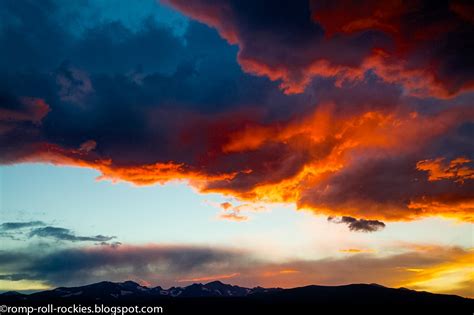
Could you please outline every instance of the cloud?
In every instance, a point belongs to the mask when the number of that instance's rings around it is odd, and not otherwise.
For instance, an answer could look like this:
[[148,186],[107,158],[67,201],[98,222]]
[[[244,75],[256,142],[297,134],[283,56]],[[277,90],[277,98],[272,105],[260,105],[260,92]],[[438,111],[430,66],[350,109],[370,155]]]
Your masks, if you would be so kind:
[[361,253],[357,255],[345,255],[339,258],[327,258],[315,260],[291,260],[279,263],[266,260],[253,253],[239,251],[227,248],[216,248],[200,246],[170,245],[151,244],[139,246],[123,245],[117,248],[105,247],[89,247],[38,252],[28,251],[0,251],[0,267],[3,277],[11,281],[34,280],[53,286],[64,286],[81,285],[103,280],[118,281],[144,279],[152,286],[158,285],[167,287],[179,284],[180,279],[192,281],[209,281],[215,279],[226,279],[233,284],[250,287],[258,285],[266,287],[293,287],[313,284],[330,285],[338,285],[350,283],[378,283],[386,286],[416,288],[436,292],[459,294],[472,297],[472,280],[469,276],[469,267],[472,263],[472,251],[454,247],[432,246],[402,246],[394,253],[379,255],[373,253]]
[[[303,92],[314,77],[334,77],[337,84],[363,80],[367,72],[372,72],[387,82],[399,84],[410,94],[421,96],[451,97],[464,90],[472,90],[473,84],[471,75],[472,64],[469,60],[470,51],[463,50],[467,39],[472,32],[471,20],[467,19],[460,8],[465,8],[461,2],[453,2],[451,6],[424,1],[408,4],[392,1],[387,2],[367,1],[362,5],[343,0],[334,3],[305,0],[294,1],[290,4],[284,1],[274,1],[269,5],[228,0],[217,3],[209,0],[194,1],[192,5],[182,0],[166,0],[168,4],[194,19],[216,28],[221,36],[230,43],[239,45],[238,61],[245,71],[279,81],[281,89],[287,94]],[[457,58],[451,58],[450,51],[457,51]],[[414,19],[409,16],[419,17]]]
[[241,215],[237,212],[231,212],[229,213],[223,213],[219,215],[220,220],[221,219],[233,221],[240,222],[244,221],[248,221],[249,218],[247,216]]
[[[4,274],[10,274],[18,280],[20,275],[13,270],[17,267],[29,274],[26,278],[41,280],[54,285],[60,285],[64,284],[75,285],[79,281],[83,284],[102,280],[115,281],[122,279],[132,279],[139,278],[163,285],[169,285],[176,284],[177,279],[192,277],[197,274],[209,274],[220,270],[231,269],[235,266],[250,264],[253,259],[245,253],[231,249],[225,249],[197,246],[175,245],[160,245],[154,244],[141,246],[123,245],[117,247],[101,246],[65,249],[52,251],[43,254],[36,252],[0,252],[0,268]],[[8,263],[21,258],[21,263],[16,267]]]
[[374,232],[379,231],[385,228],[385,224],[383,222],[375,220],[356,219],[356,218],[345,216],[340,218],[328,217],[328,221],[334,223],[341,223],[346,224],[351,231],[362,232]]
[[52,238],[57,240],[77,242],[88,241],[106,242],[111,240],[115,238],[115,236],[105,236],[101,235],[91,236],[76,236],[71,230],[63,228],[50,226],[45,226],[47,227],[36,228],[32,230],[29,234],[30,238],[31,237]]
[[29,221],[27,222],[7,222],[0,224],[0,237],[5,237],[17,240],[23,240],[34,237],[63,241],[80,242],[88,242],[86,241],[96,242],[100,245],[104,245],[116,247],[122,244],[119,242],[108,242],[117,237],[113,236],[96,235],[94,236],[77,236],[74,232],[69,229],[47,225],[44,221]]
[[257,212],[266,211],[266,208],[264,206],[255,204],[247,204],[233,205],[229,202],[224,202],[219,205],[222,210],[223,211],[219,214],[219,218],[226,220],[236,221],[237,222],[248,221],[250,217],[240,214],[243,212]]
[[79,150],[82,151],[89,152],[95,149],[97,145],[96,141],[92,140],[88,140],[86,141],[80,145]]
[[431,181],[435,181],[445,179],[451,179],[461,183],[468,179],[474,179],[474,169],[468,165],[472,162],[470,159],[463,157],[459,157],[449,162],[449,164],[444,163],[445,158],[439,158],[432,160],[425,160],[417,162],[417,169],[424,171],[428,171],[429,175],[428,179]]
[[47,224],[41,221],[30,221],[28,222],[7,222],[0,224],[0,230],[7,231],[21,229],[33,227],[42,226],[46,225]]
[[396,158],[384,156],[378,157],[359,157],[357,165],[350,166],[327,178],[302,193],[300,201],[300,207],[326,213],[331,216],[343,215],[357,217],[394,221],[406,219],[410,220],[428,216],[440,216],[472,222],[473,182],[468,180],[463,184],[452,181],[432,181],[428,180],[426,173],[416,169],[417,158],[409,155]]
[[0,225],[0,238],[8,238],[14,240],[19,240],[23,237],[26,232],[25,230],[31,229],[40,226],[45,226],[46,223],[39,221],[30,221],[28,222],[5,222]]
[[18,100],[8,99],[3,99],[2,102],[11,102],[14,104],[6,104],[3,106],[8,105],[4,108],[0,108],[0,123],[4,124],[8,123],[31,122],[38,125],[41,121],[47,114],[50,110],[50,107],[42,99],[36,98],[27,97],[23,97]]
[[[291,202],[303,209],[312,209],[315,213],[333,216],[343,215],[378,220],[411,220],[428,216],[444,216],[466,221],[472,221],[472,180],[467,178],[461,186],[459,182],[438,182],[429,180],[426,172],[417,168],[417,163],[440,141],[447,143],[458,137],[458,128],[471,118],[470,110],[461,106],[427,115],[401,111],[394,113],[374,111],[341,115],[335,106],[319,106],[311,115],[290,120],[284,123],[248,123],[239,128],[235,118],[224,117],[215,121],[205,119],[196,126],[188,123],[185,134],[196,134],[190,130],[211,130],[213,125],[228,120],[217,138],[195,138],[191,136],[188,149],[192,152],[198,143],[209,144],[208,148],[199,147],[196,158],[174,156],[176,161],[161,162],[159,155],[154,158],[159,160],[152,163],[141,163],[151,158],[140,154],[141,150],[128,152],[128,158],[120,154],[128,143],[120,143],[121,150],[110,149],[110,143],[93,140],[99,150],[84,150],[83,142],[76,148],[65,148],[55,144],[43,143],[35,144],[33,151],[17,160],[23,162],[39,162],[92,168],[101,171],[100,179],[128,181],[137,185],[147,185],[175,180],[187,181],[202,192],[216,192],[234,196],[245,203],[264,202]],[[239,215],[231,214],[226,218],[235,219],[244,219]],[[170,154],[182,153],[171,148]],[[110,153],[118,158],[111,160]]]
[[[0,164],[45,163],[95,169],[100,173],[99,180],[125,181],[139,186],[183,180],[202,193],[216,192],[237,200],[238,204],[285,202],[324,216],[346,216],[368,220],[401,221],[437,216],[472,222],[474,192],[469,163],[460,163],[459,157],[472,161],[474,155],[472,93],[468,93],[471,59],[465,57],[466,49],[457,49],[463,34],[470,33],[466,18],[457,2],[444,11],[435,4],[406,8],[404,4],[370,2],[341,13],[340,6],[304,1],[266,5],[226,1],[211,5],[203,0],[193,2],[169,1],[173,7],[204,23],[190,21],[180,34],[168,26],[143,17],[139,27],[132,28],[121,19],[108,19],[79,30],[61,15],[68,11],[79,20],[95,9],[84,3],[74,5],[53,1],[42,5],[23,1],[0,4],[7,17],[0,22],[0,46],[6,47],[0,66]],[[248,216],[243,208],[223,211],[226,219],[243,220]],[[459,51],[459,58],[452,58],[450,51]],[[408,11],[421,18],[407,19]]]
[[340,249],[339,252],[344,253],[352,254],[369,253],[373,253],[376,251],[371,249],[352,248],[346,248],[344,249]]
[[56,78],[57,83],[60,87],[59,94],[60,99],[65,102],[69,102],[77,104],[82,104],[86,99],[93,91],[92,83],[89,77],[85,72],[75,68],[70,67],[66,64],[62,64],[58,70]]

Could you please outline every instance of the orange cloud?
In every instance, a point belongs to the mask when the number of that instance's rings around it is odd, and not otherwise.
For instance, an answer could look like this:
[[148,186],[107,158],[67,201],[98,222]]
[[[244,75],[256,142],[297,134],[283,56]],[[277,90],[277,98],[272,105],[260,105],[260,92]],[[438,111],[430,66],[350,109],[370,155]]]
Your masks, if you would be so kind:
[[272,277],[276,276],[289,275],[296,274],[300,272],[299,270],[291,269],[280,269],[282,270],[270,271],[266,271],[261,274],[265,277]]
[[[280,87],[285,94],[296,94],[303,93],[313,78],[317,77],[330,78],[335,78],[335,86],[340,86],[344,83],[350,83],[363,80],[365,76],[369,71],[373,72],[387,83],[393,83],[402,85],[406,90],[407,94],[414,96],[423,97],[431,96],[443,99],[451,98],[457,94],[446,89],[442,82],[438,79],[431,69],[427,68],[409,68],[404,61],[393,57],[383,49],[377,48],[372,51],[358,66],[337,65],[326,59],[319,59],[312,62],[302,69],[298,79],[294,79],[295,76],[288,70],[284,68],[272,68],[249,58],[239,58],[239,63],[244,71],[261,76],[266,76],[273,81],[282,80]],[[469,83],[462,89],[467,91],[473,89],[473,84]]]
[[221,213],[219,216],[219,218],[227,220],[239,222],[248,221],[248,216],[246,216],[242,215],[237,212],[232,212],[230,213]]
[[[260,124],[250,121],[238,128],[222,129],[219,138],[197,163],[166,161],[147,164],[116,164],[113,159],[99,154],[96,149],[102,145],[93,140],[88,140],[75,149],[67,149],[54,144],[40,143],[33,146],[29,153],[14,162],[38,162],[92,168],[100,172],[99,180],[124,181],[139,185],[163,184],[172,181],[185,181],[202,193],[217,192],[237,198],[242,204],[237,206],[227,203],[221,205],[223,211],[220,218],[238,221],[249,220],[243,213],[265,210],[258,203],[294,203],[301,209],[308,209],[318,214],[382,220],[411,220],[428,216],[441,216],[471,221],[474,196],[471,187],[472,169],[467,166],[468,159],[458,158],[445,165],[442,160],[415,160],[425,145],[463,122],[472,119],[474,112],[463,109],[449,109],[430,116],[400,110],[391,112],[374,110],[360,113],[339,113],[331,103],[319,107],[310,115],[272,124]],[[443,182],[438,179],[452,179],[454,185],[458,185],[465,181],[461,188]]]
[[223,180],[232,178],[236,174],[224,174],[213,176],[209,176],[202,172],[195,171],[191,170],[182,163],[166,162],[132,166],[128,165],[122,167],[114,165],[112,159],[103,158],[91,151],[96,144],[91,140],[82,144],[79,149],[65,149],[54,144],[42,143],[36,145],[33,152],[17,161],[20,162],[32,162],[51,163],[57,165],[61,165],[90,168],[98,170],[101,174],[97,179],[99,180],[124,181],[139,185],[163,184],[170,181],[178,180],[185,180],[190,182],[197,187],[208,181],[217,180]]
[[435,197],[424,196],[413,200],[408,204],[408,208],[413,210],[420,216],[428,216],[433,214],[447,218],[457,219],[462,221],[474,223],[474,197],[470,194],[466,196],[458,194],[445,194],[447,195],[433,196]]
[[376,250],[368,249],[350,248],[346,248],[348,249],[340,249],[339,252],[351,254],[364,253],[374,253],[375,251]]
[[[284,264],[268,265],[260,266],[257,271],[262,270],[260,274],[253,275],[258,279],[259,285],[270,287],[274,286],[291,287],[315,284],[326,285],[340,285],[352,283],[376,283],[394,288],[403,287],[410,289],[449,294],[456,294],[468,297],[474,296],[472,289],[474,279],[473,274],[473,261],[472,250],[468,250],[454,247],[432,246],[418,246],[423,249],[407,248],[405,252],[400,254],[379,256],[372,253],[365,255],[349,255],[336,259],[324,259],[312,261],[295,261]],[[299,270],[289,277],[278,272],[285,269]],[[241,278],[236,278],[237,283]]]
[[[461,113],[454,111],[447,111],[433,117],[426,117],[412,113],[389,114],[381,112],[367,112],[360,115],[342,117],[334,115],[329,105],[321,108],[310,117],[285,124],[245,126],[242,130],[230,134],[228,142],[222,146],[225,153],[252,152],[280,143],[290,147],[294,154],[304,154],[308,157],[299,170],[279,181],[272,182],[263,180],[249,190],[237,191],[233,188],[234,180],[210,183],[204,191],[215,191],[238,196],[243,199],[268,202],[284,202],[297,203],[300,207],[312,209],[316,212],[331,215],[342,215],[389,220],[409,220],[424,216],[439,215],[466,219],[471,209],[464,207],[442,211],[438,208],[422,206],[420,202],[421,198],[443,198],[442,193],[437,196],[419,196],[415,193],[406,192],[406,198],[411,198],[410,205],[400,203],[400,200],[375,202],[377,195],[356,198],[345,201],[348,193],[334,194],[334,199],[328,203],[324,202],[325,197],[317,199],[308,199],[305,195],[305,191],[314,187],[320,187],[324,194],[332,194],[330,189],[338,189],[334,184],[324,184],[336,176],[360,164],[360,156],[364,151],[371,152],[375,156],[380,153],[383,158],[386,154],[408,155],[422,148],[423,144],[444,133],[459,122]],[[415,161],[407,166],[406,180],[411,181],[417,178]],[[289,166],[294,162],[291,155],[284,163]],[[257,176],[255,170],[245,175],[249,177]],[[450,198],[459,201],[463,197],[454,195]],[[384,189],[382,181],[379,186],[370,189]],[[404,191],[406,187],[392,187]],[[467,196],[472,199],[472,193],[466,192]],[[371,178],[357,178],[356,180],[368,180]],[[245,176],[241,173],[236,179]],[[465,117],[472,117],[468,112]],[[378,173],[369,176],[380,176]],[[463,168],[463,174],[468,172]],[[458,160],[456,165],[463,161]],[[419,187],[424,184],[420,181]],[[364,183],[359,183],[362,188]]]
[[428,179],[431,181],[435,181],[445,179],[451,179],[457,182],[462,183],[468,179],[474,179],[474,169],[466,165],[473,161],[465,157],[460,157],[450,161],[449,163],[446,163],[444,158],[439,158],[432,160],[425,160],[417,162],[417,169],[424,171],[428,171],[429,175]]
[[240,214],[243,212],[255,212],[266,211],[265,207],[261,205],[253,204],[246,203],[235,206],[228,202],[224,202],[219,205],[223,210],[221,214],[219,214],[219,218],[238,222],[248,221],[250,217]]
[[405,270],[412,272],[413,274],[405,280],[399,283],[400,286],[407,287],[417,290],[421,290],[439,293],[445,293],[465,295],[472,297],[474,295],[472,289],[474,286],[474,252],[471,250],[469,251],[457,254],[452,261],[445,262],[424,268],[408,268]]

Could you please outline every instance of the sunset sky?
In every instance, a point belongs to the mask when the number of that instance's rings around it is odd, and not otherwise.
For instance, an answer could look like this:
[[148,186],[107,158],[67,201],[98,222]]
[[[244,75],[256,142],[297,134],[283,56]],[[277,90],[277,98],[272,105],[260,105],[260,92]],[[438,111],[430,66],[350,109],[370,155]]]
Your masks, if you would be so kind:
[[348,1],[128,0],[98,0],[0,1],[0,274],[0,291],[30,291],[104,281],[136,281],[143,285],[169,287],[216,280],[243,286],[292,287],[313,284],[329,285],[368,283],[474,297],[474,7],[467,1]]

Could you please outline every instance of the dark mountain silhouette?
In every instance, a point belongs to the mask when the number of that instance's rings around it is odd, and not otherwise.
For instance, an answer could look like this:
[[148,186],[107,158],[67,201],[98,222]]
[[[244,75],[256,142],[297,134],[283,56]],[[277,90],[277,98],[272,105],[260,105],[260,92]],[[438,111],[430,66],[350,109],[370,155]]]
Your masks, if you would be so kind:
[[385,306],[384,313],[399,310],[414,309],[418,308],[435,313],[445,310],[450,314],[472,313],[474,309],[474,300],[453,295],[437,294],[416,291],[403,288],[396,289],[374,284],[354,284],[338,286],[320,286],[314,285],[289,289],[273,288],[248,288],[231,285],[216,281],[205,284],[197,283],[184,287],[172,287],[168,289],[157,287],[150,288],[131,281],[117,283],[104,281],[98,283],[77,287],[61,287],[51,290],[28,294],[23,294],[15,292],[7,292],[0,295],[0,304],[17,305],[43,305],[47,304],[66,305],[77,304],[86,305],[93,304],[116,305],[158,305],[163,307],[167,314],[184,314],[200,308],[206,309],[204,313],[235,314],[244,314],[250,310],[265,311],[264,313],[283,313],[292,314],[297,310],[302,314],[306,310],[313,308],[334,310],[344,308],[348,310],[363,309],[365,313],[381,311],[380,307]]
[[93,300],[113,301],[115,300],[153,298],[190,298],[213,297],[246,297],[255,294],[264,294],[272,292],[282,291],[284,289],[275,288],[267,289],[259,287],[251,288],[246,288],[233,285],[225,284],[219,281],[210,282],[206,284],[197,283],[184,287],[172,287],[168,289],[164,289],[159,286],[151,288],[142,286],[135,282],[129,281],[118,283],[105,281],[97,283],[78,287],[60,287],[53,290],[43,291],[27,295],[11,291],[0,294],[0,299],[7,297],[25,301],[34,301],[40,299]]

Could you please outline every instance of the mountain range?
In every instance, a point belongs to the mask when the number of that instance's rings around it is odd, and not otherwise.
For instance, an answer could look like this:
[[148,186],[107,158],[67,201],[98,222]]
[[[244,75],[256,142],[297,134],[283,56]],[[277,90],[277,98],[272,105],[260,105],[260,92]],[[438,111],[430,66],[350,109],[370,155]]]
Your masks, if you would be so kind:
[[105,281],[97,283],[76,287],[59,287],[53,290],[43,291],[27,295],[12,291],[1,294],[0,299],[3,297],[15,298],[17,300],[33,301],[39,299],[58,299],[60,298],[74,300],[85,300],[89,299],[93,300],[112,301],[121,299],[152,298],[174,298],[178,297],[183,298],[214,297],[243,297],[258,293],[265,293],[283,290],[279,288],[264,289],[266,288],[256,287],[251,289],[223,283],[219,281],[210,282],[206,284],[197,283],[184,287],[172,287],[168,289],[164,289],[159,286],[150,288],[131,281],[127,281],[119,283]]
[[0,304],[29,305],[42,305],[50,303],[65,305],[73,304],[138,305],[158,305],[163,306],[167,314],[184,314],[199,307],[204,307],[208,313],[244,314],[248,309],[270,311],[274,313],[304,308],[313,307],[337,309],[343,307],[364,308],[366,313],[381,305],[389,305],[412,309],[417,307],[430,308],[434,311],[449,309],[449,314],[457,314],[463,311],[471,315],[474,308],[474,300],[454,295],[436,294],[411,290],[404,288],[393,289],[376,284],[354,284],[338,286],[323,286],[313,285],[289,289],[256,287],[248,288],[227,284],[217,281],[205,284],[197,283],[183,287],[173,287],[166,289],[159,286],[155,287],[144,286],[132,281],[118,283],[105,281],[88,285],[76,287],[60,287],[55,289],[28,294],[24,294],[10,291],[0,294]]

